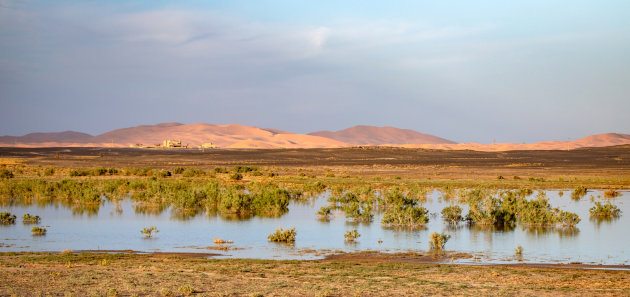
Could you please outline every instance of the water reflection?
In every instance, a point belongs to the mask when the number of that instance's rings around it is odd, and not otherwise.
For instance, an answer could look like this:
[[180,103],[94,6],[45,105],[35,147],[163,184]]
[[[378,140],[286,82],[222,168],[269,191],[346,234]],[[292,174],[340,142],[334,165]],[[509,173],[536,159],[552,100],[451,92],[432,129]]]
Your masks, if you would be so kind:
[[535,236],[533,237],[542,236],[546,236],[550,234],[557,234],[562,237],[566,237],[577,236],[580,232],[579,228],[573,227],[566,227],[544,226],[523,226],[522,229],[524,231],[530,236]]
[[83,204],[79,205],[73,204],[72,205],[71,207],[73,216],[81,216],[85,215],[89,217],[94,216],[98,214],[100,208],[100,204]]
[[[224,214],[202,208],[192,211],[184,211],[159,204],[137,203],[128,199],[107,200],[101,204],[82,206],[70,204],[62,200],[55,201],[27,199],[2,201],[2,211],[9,211],[20,217],[24,213],[39,215],[50,228],[45,240],[34,239],[28,227],[21,224],[1,227],[3,235],[0,239],[0,251],[51,251],[68,249],[130,249],[144,251],[154,250],[184,252],[199,252],[191,247],[211,246],[214,236],[234,240],[234,249],[222,252],[232,257],[277,258],[304,258],[315,257],[313,253],[304,254],[297,251],[306,249],[321,250],[376,250],[392,252],[415,250],[427,251],[429,234],[433,232],[446,232],[453,237],[446,244],[446,250],[475,254],[481,253],[495,260],[519,261],[513,249],[518,245],[523,245],[527,261],[545,262],[557,260],[618,264],[630,261],[630,239],[625,236],[630,220],[625,215],[614,219],[590,218],[589,209],[592,205],[588,197],[574,202],[568,195],[560,196],[556,190],[545,192],[551,205],[577,214],[583,219],[573,228],[548,227],[515,225],[518,227],[486,225],[471,225],[465,222],[450,224],[443,221],[440,212],[445,206],[457,204],[454,196],[445,201],[441,192],[433,191],[426,194],[426,202],[422,203],[430,212],[430,222],[420,228],[384,228],[381,223],[383,213],[375,212],[372,222],[353,222],[347,219],[342,209],[333,211],[328,220],[319,220],[317,214],[319,208],[327,205],[328,193],[312,198],[291,201],[289,211],[265,216],[255,215]],[[280,226],[286,228],[295,226],[298,236],[294,247],[268,242],[267,235]],[[161,230],[154,240],[144,240],[138,232],[144,227],[155,225]],[[622,196],[615,199],[617,205],[626,213],[630,212],[630,203],[622,203],[630,196],[628,191],[622,191]],[[345,242],[344,231],[355,228],[361,235],[355,243]],[[462,204],[463,216],[469,211],[467,204]],[[10,245],[17,240],[25,244]]]
[[156,216],[161,214],[163,212],[168,208],[166,205],[162,204],[151,204],[137,203],[133,205],[134,213],[137,214],[148,215],[152,215]]

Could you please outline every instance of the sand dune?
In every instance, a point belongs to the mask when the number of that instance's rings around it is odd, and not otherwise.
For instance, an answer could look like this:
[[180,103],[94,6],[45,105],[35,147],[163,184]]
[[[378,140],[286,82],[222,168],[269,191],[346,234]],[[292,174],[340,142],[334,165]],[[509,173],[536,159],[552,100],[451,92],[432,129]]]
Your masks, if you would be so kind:
[[166,139],[181,140],[182,144],[196,147],[204,143],[213,142],[217,147],[232,148],[295,148],[344,147],[350,145],[335,140],[321,137],[294,133],[273,129],[263,129],[235,124],[225,125],[217,125],[202,123],[191,124],[171,123],[165,123],[154,125],[145,125],[114,130],[97,136],[74,132],[50,133],[35,133],[33,134],[44,134],[33,138],[32,134],[20,137],[7,136],[0,139],[0,146],[43,147],[67,147],[71,146],[84,147],[128,147],[132,145],[141,144],[145,146],[160,144]]
[[79,132],[71,131],[63,131],[65,132],[42,133],[32,133],[22,136],[0,136],[0,143],[30,143],[53,142],[59,142],[68,141],[74,139],[80,139],[92,137],[92,135],[87,134]]
[[420,133],[416,131],[391,127],[359,126],[355,126],[347,129],[334,132],[324,131],[309,133],[311,135],[326,137],[354,145],[370,145],[393,144],[454,144],[455,142],[442,138],[427,134]]
[[402,145],[392,144],[384,146],[391,146],[411,148],[441,149],[446,150],[464,150],[487,151],[531,150],[567,150],[588,147],[600,147],[618,145],[630,144],[630,135],[626,134],[608,133],[606,134],[593,135],[574,141],[548,141],[529,144],[507,143],[482,144],[476,143],[439,144],[412,144]]
[[154,125],[145,125],[114,130],[97,136],[71,131],[52,133],[33,133],[22,136],[0,136],[0,146],[37,147],[128,147],[135,144],[150,145],[161,144],[164,139],[181,140],[183,144],[193,147],[210,142],[221,148],[258,148],[262,149],[283,148],[332,148],[356,145],[372,145],[451,150],[502,151],[513,150],[560,150],[630,144],[630,135],[613,133],[594,135],[574,141],[548,141],[529,144],[501,143],[489,144],[467,143],[457,143],[438,137],[410,130],[387,127],[357,126],[336,132],[325,131],[306,134],[298,134],[274,129],[245,126],[236,124],[224,125],[217,125],[202,123],[191,124],[171,123],[165,123]]

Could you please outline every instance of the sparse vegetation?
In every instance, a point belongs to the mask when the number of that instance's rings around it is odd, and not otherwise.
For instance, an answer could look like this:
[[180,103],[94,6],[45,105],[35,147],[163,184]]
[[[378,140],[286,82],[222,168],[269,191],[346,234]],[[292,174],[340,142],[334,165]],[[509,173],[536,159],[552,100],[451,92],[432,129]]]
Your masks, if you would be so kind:
[[243,179],[243,175],[241,173],[237,172],[233,173],[235,174],[230,175],[230,178],[233,180],[237,180],[235,181],[241,180]]
[[[502,294],[520,296],[558,296],[573,295],[596,296],[624,296],[630,288],[628,271],[614,271],[598,269],[575,269],[555,266],[499,265],[462,265],[422,263],[413,260],[414,254],[371,254],[372,261],[366,260],[363,253],[355,260],[352,253],[340,259],[295,261],[249,259],[205,259],[187,256],[155,254],[113,254],[91,253],[63,254],[53,253],[0,253],[0,262],[3,266],[1,295],[37,296],[39,291],[44,291],[43,296],[64,296],[68,291],[77,296],[104,296],[109,288],[115,288],[121,296],[159,296],[163,293],[168,296],[181,295],[179,287],[188,286],[194,289],[192,296],[256,296],[263,295],[292,296],[298,294],[306,296],[324,296],[323,291],[333,296],[355,296],[359,287],[363,296],[396,296],[425,294],[438,296],[447,295],[477,296]],[[93,264],[105,258],[113,264],[105,266]],[[65,268],[68,262],[72,263],[72,268]],[[41,284],[50,284],[43,289]]]
[[432,232],[430,235],[429,241],[429,245],[431,250],[442,251],[446,243],[450,238],[451,236],[447,234],[443,233]]
[[345,240],[350,242],[354,242],[360,235],[356,229],[351,229],[353,230],[347,230],[344,235]]
[[159,231],[156,226],[152,226],[148,227],[144,227],[140,232],[141,233],[147,238],[151,238],[154,234],[158,233]]
[[41,218],[40,217],[36,215],[32,215],[27,213],[25,213],[22,218],[24,224],[36,224],[40,222],[41,220]]
[[12,214],[9,212],[0,212],[0,224],[14,224],[15,222],[16,216]]
[[523,247],[521,245],[517,245],[517,247],[515,249],[515,253],[517,256],[521,256],[523,252]]
[[273,242],[281,242],[290,243],[295,242],[296,233],[295,228],[296,227],[293,227],[289,229],[284,230],[280,227],[274,231],[275,232],[268,235],[268,239]]

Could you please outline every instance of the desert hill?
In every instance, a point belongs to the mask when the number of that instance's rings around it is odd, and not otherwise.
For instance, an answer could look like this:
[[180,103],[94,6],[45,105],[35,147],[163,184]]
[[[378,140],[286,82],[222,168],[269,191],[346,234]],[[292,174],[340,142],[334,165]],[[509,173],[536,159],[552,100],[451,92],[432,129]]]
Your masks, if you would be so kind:
[[148,146],[160,144],[166,139],[181,140],[183,144],[192,147],[197,147],[202,144],[211,142],[218,147],[241,148],[297,148],[344,147],[348,144],[331,139],[315,136],[293,133],[272,129],[263,129],[235,124],[225,125],[217,125],[202,123],[191,124],[171,123],[164,123],[155,125],[143,125],[134,127],[118,129],[95,136],[80,133],[67,136],[63,138],[54,133],[41,133],[49,136],[29,137],[6,137],[0,138],[0,146],[50,147],[61,146],[127,147],[138,144]]
[[85,133],[71,131],[63,131],[65,132],[42,133],[33,133],[27,134],[23,136],[0,136],[0,143],[10,144],[11,143],[30,143],[53,142],[63,142],[68,140],[77,139],[88,138],[93,136]]
[[432,135],[420,133],[416,131],[407,129],[401,129],[393,127],[380,127],[360,125],[334,132],[326,131],[320,131],[307,134],[309,135],[320,136],[355,145],[373,145],[396,144],[454,144],[455,142]]
[[374,145],[419,148],[455,150],[499,151],[516,150],[560,150],[630,144],[630,135],[613,133],[594,135],[573,141],[548,141],[529,144],[503,143],[486,144],[472,143],[455,143],[449,140],[411,130],[388,127],[358,126],[335,132],[323,131],[307,134],[299,134],[268,128],[253,127],[235,124],[225,125],[218,125],[202,123],[191,124],[173,123],[164,123],[155,125],[147,125],[118,129],[95,136],[83,133],[71,131],[52,133],[32,133],[22,136],[0,136],[0,146],[35,147],[127,147],[139,144],[150,146],[160,144],[166,139],[181,140],[182,144],[197,148],[200,144],[211,142],[219,148],[258,148],[262,149],[281,148],[332,148],[359,145]]

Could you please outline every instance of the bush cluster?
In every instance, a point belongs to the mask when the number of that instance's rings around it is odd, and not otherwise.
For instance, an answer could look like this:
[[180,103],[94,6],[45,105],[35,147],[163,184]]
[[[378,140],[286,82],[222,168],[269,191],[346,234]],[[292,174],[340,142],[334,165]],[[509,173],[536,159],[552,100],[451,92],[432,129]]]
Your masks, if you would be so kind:
[[416,227],[424,225],[429,221],[427,209],[419,205],[418,200],[404,195],[399,188],[393,188],[385,194],[386,211],[383,216],[382,224],[386,226],[401,227]]
[[288,243],[295,242],[296,232],[294,227],[285,230],[284,231],[282,227],[280,227],[274,231],[275,232],[268,235],[268,239],[273,242],[284,242]]

